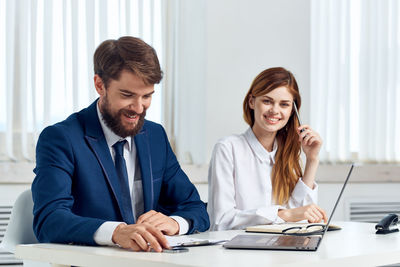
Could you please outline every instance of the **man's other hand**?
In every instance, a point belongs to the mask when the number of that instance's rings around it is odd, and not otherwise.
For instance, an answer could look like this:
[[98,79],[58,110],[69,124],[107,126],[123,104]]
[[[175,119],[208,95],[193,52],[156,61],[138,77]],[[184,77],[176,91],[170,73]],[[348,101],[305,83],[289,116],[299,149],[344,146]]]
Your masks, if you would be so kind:
[[146,223],[151,225],[155,227],[167,235],[175,235],[179,233],[179,224],[173,219],[159,212],[153,211],[155,210],[150,210],[139,217],[137,221],[137,224]]

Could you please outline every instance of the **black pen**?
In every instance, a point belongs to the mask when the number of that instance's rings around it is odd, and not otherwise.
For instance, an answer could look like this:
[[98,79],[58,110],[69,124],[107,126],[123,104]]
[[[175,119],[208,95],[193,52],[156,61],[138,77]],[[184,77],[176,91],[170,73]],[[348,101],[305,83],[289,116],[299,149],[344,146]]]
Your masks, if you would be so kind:
[[[295,111],[299,124],[300,127],[302,124],[302,122],[301,122],[297,107],[295,101],[293,101],[293,104]],[[300,133],[304,131],[305,131],[304,127],[301,131],[300,129]]]

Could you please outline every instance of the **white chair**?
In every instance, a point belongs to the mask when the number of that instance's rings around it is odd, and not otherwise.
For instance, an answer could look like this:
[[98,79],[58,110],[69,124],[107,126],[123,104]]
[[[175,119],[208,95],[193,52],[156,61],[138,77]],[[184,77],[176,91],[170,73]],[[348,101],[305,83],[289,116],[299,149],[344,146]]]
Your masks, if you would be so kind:
[[33,225],[32,227],[33,217],[33,204],[31,190],[29,189],[20,194],[17,199],[12,209],[10,221],[9,221],[4,238],[1,244],[1,247],[8,252],[15,253],[15,249],[17,245],[21,244],[25,244],[38,243],[33,231]]
[[[11,212],[11,217],[6,230],[5,235],[1,244],[0,243],[0,247],[6,251],[13,253],[15,254],[16,246],[20,244],[29,244],[38,243],[33,231],[33,205],[32,194],[30,188],[20,194],[16,200]],[[24,266],[36,267],[41,266],[49,266],[49,264],[45,263],[30,261],[24,261]]]

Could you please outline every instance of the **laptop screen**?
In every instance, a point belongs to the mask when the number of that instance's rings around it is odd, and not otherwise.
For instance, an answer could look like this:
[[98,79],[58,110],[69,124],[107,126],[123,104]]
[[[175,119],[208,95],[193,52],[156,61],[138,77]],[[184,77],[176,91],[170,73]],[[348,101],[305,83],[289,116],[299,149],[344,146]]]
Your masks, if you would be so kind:
[[327,223],[324,231],[322,235],[322,239],[328,229],[330,223],[333,217],[335,211],[343,193],[348,181],[350,177],[354,167],[354,163],[353,163],[350,168],[349,172],[345,181],[343,185],[339,195],[332,211]]

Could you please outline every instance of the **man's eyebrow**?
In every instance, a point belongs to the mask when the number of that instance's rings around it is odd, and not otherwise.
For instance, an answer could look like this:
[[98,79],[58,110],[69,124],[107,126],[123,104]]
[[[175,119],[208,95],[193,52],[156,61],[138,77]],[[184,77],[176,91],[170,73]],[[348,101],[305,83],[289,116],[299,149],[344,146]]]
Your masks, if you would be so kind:
[[[129,90],[120,88],[119,91],[122,93],[124,93],[132,95],[138,95],[134,92],[130,91]],[[149,92],[150,93],[145,94],[146,96],[151,95],[155,93],[154,89],[153,91]]]
[[153,91],[145,95],[151,95],[155,93],[154,89]]
[[119,91],[123,93],[132,94],[136,94],[126,89],[124,89],[120,88]]

